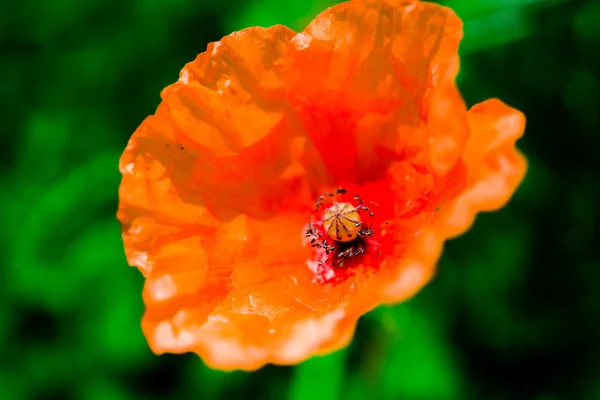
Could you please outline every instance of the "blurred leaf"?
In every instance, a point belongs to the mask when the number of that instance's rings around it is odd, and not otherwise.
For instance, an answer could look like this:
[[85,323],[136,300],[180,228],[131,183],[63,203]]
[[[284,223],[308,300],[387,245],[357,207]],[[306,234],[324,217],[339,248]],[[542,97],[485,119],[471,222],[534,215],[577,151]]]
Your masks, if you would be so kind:
[[[467,268],[462,283],[462,295],[469,306],[472,314],[472,321],[477,325],[473,327],[479,331],[479,335],[491,344],[504,348],[508,348],[517,341],[524,340],[523,331],[527,326],[526,321],[522,321],[525,325],[520,324],[513,312],[510,303],[512,294],[519,291],[523,283],[523,277],[527,271],[525,261],[528,256],[530,235],[528,227],[516,220],[509,221],[505,220],[501,223],[496,214],[480,216],[477,227],[469,236],[473,248],[468,254]],[[489,219],[493,219],[494,226],[488,226],[489,236],[478,236],[478,240],[473,240],[478,231],[483,231],[483,224]]]
[[[595,75],[586,69],[578,69],[573,72],[564,94],[566,107],[570,110],[574,117],[590,124],[597,125],[600,121],[600,83]],[[583,131],[584,134],[589,135],[587,131]],[[600,25],[598,25],[598,31],[600,31]]]
[[335,400],[340,398],[341,390],[344,383],[344,364],[348,350],[341,350],[326,356],[315,357],[299,365],[295,369],[294,376],[290,390],[290,400]]
[[2,366],[0,369],[0,398],[7,400],[11,400],[26,399],[26,388],[28,384],[25,377],[19,374],[14,367]]
[[462,0],[448,0],[444,1],[441,1],[441,3],[453,9],[461,17],[468,20],[486,15],[493,14],[498,12],[511,11],[522,9],[529,9],[543,7],[555,6],[567,0],[496,0],[492,1]]
[[586,1],[583,5],[577,12],[574,21],[574,27],[575,31],[581,38],[590,39],[600,39],[600,2],[596,1]]
[[243,372],[224,372],[211,369],[205,366],[199,358],[195,357],[192,368],[187,371],[184,378],[189,391],[189,395],[204,400],[214,400],[226,397],[228,392],[239,392],[244,390],[239,388],[248,383],[251,375]]
[[[383,325],[394,326],[392,331],[388,331],[387,338],[378,345],[385,346],[374,354],[381,358],[374,363],[379,364],[378,370],[379,378],[378,383],[380,394],[377,398],[386,399],[422,399],[451,400],[461,398],[461,383],[458,367],[438,326],[432,319],[432,315],[425,309],[417,307],[415,300],[395,307],[381,307],[374,312]],[[394,321],[394,325],[384,321]]]
[[77,387],[77,398],[81,400],[126,400],[131,399],[130,393],[118,383],[109,377],[97,375]]
[[300,31],[318,14],[326,8],[340,2],[335,0],[320,0],[312,1],[292,0],[286,1],[284,5],[274,7],[272,1],[268,0],[256,0],[247,4],[243,14],[231,16],[227,21],[227,31],[237,31],[252,26],[256,26],[269,27],[275,25],[285,25],[296,31]]
[[[72,245],[78,242],[86,223],[107,205],[114,201],[114,192],[107,191],[108,186],[116,189],[118,178],[115,165],[117,157],[112,151],[95,155],[85,164],[76,169],[72,169],[69,174],[51,188],[33,195],[37,190],[33,187],[21,189],[31,191],[26,203],[11,203],[12,212],[8,221],[10,226],[28,232],[28,235],[14,235],[10,271],[14,283],[11,289],[32,297],[43,296],[47,305],[60,306],[74,301],[74,296],[81,291],[76,285],[78,274],[72,273],[83,268],[87,274],[94,270],[90,268],[94,260],[90,258],[91,254],[87,253],[84,261],[73,264],[76,268],[68,273],[68,265],[57,266],[52,264],[64,262]],[[121,246],[116,219],[111,221],[110,231],[112,236],[102,236],[102,240],[96,240],[94,245],[99,246],[99,250],[95,255],[102,258],[109,257],[108,264],[119,265],[123,262],[122,253],[117,250]],[[105,263],[100,263],[94,271],[100,272],[105,267]],[[106,245],[111,245],[112,252],[105,252]],[[65,272],[71,280],[69,284],[65,280]],[[93,182],[95,185],[86,185],[81,182]],[[58,239],[60,244],[53,245]],[[92,234],[100,233],[93,230]],[[111,170],[115,172],[106,173]]]
[[464,38],[461,44],[461,53],[465,55],[474,52],[502,45],[532,35],[535,29],[530,20],[528,14],[519,9],[509,9],[481,17],[464,20]]

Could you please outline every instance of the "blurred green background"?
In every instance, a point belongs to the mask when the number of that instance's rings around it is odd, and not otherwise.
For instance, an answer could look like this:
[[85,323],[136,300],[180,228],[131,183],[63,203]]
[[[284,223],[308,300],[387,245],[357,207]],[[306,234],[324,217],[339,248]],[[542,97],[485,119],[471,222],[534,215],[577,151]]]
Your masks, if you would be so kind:
[[292,367],[267,367],[255,373],[222,373],[207,369],[195,355],[157,357],[150,353],[140,330],[142,276],[126,264],[116,217],[118,180],[117,160],[131,133],[158,104],[160,89],[176,80],[180,69],[209,43],[246,26],[282,23],[299,30],[323,8],[334,3],[330,0],[243,1],[137,0],[126,2],[112,0],[15,2],[0,2],[0,97],[2,117],[0,156],[0,399],[296,399],[405,399],[410,400],[499,399],[600,399],[600,239],[598,235],[600,190],[599,143],[600,1],[486,0],[447,0],[465,22],[462,71],[458,82],[469,104],[496,96],[526,112],[529,129],[520,144],[530,161],[528,177],[510,204],[498,213],[480,216],[471,232],[447,244],[437,278],[413,300],[395,307],[382,307],[362,318],[351,348]]

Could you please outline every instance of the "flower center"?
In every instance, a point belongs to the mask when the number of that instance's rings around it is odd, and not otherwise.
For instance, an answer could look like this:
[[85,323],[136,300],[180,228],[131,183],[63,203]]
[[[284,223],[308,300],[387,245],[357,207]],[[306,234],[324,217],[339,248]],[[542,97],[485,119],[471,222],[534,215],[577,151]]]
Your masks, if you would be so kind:
[[[357,194],[352,198],[346,196],[348,190],[341,188],[332,193],[327,193],[318,199],[315,212],[312,216],[310,222],[306,227],[304,243],[314,249],[314,258],[308,262],[309,267],[314,271],[317,279],[324,282],[329,281],[348,268],[358,264],[366,256],[379,255],[380,244],[374,236],[374,231],[370,224],[365,224],[364,217],[373,217],[374,213]],[[371,201],[371,205],[377,205]],[[328,207],[323,210],[324,206]]]
[[349,242],[355,240],[360,232],[362,223],[360,215],[356,207],[349,203],[341,203],[337,202],[324,211],[323,227],[328,236],[333,240],[339,242]]

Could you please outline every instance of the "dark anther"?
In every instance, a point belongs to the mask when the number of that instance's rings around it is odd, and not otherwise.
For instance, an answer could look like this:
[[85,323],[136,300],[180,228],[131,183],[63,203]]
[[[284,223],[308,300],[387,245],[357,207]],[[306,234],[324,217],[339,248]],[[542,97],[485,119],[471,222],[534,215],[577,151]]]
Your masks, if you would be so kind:
[[361,230],[357,233],[360,238],[371,236],[374,234],[372,227],[368,227]]
[[312,244],[313,243],[318,239],[314,238],[313,238],[310,243]]
[[347,192],[348,191],[344,188],[340,188],[336,190],[336,193],[339,194],[346,194]]
[[373,214],[375,213],[371,212],[368,214],[372,217],[375,215]]
[[360,227],[361,226],[361,222],[357,222],[355,225],[355,227]]

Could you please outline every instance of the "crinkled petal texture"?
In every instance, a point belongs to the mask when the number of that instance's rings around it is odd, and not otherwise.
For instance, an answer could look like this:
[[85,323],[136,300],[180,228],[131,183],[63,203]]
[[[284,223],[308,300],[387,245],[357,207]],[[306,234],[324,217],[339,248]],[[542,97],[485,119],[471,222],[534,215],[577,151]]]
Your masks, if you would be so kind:
[[[499,208],[508,200],[524,176],[526,164],[514,144],[524,131],[524,115],[497,100],[485,101],[468,111],[455,85],[462,24],[451,10],[437,5],[405,0],[365,0],[342,3],[323,12],[299,35],[282,26],[245,29],[215,43],[182,70],[178,82],[166,88],[156,114],[146,119],[133,135],[121,159],[122,179],[118,217],[122,223],[127,260],[141,271],[146,279],[143,296],[147,309],[141,326],[154,352],[197,352],[212,368],[253,370],[267,363],[291,364],[347,345],[359,317],[379,304],[402,301],[415,294],[431,277],[445,239],[460,234],[470,226],[477,212]],[[307,264],[314,253],[302,243],[303,231],[319,194],[340,184],[379,204],[377,229],[383,250],[376,269],[358,265],[344,279],[329,283],[317,282]]]

